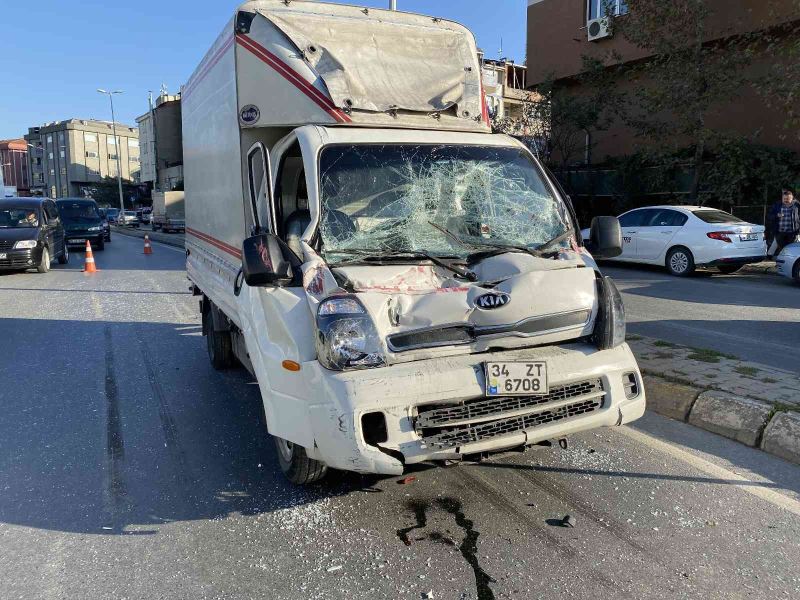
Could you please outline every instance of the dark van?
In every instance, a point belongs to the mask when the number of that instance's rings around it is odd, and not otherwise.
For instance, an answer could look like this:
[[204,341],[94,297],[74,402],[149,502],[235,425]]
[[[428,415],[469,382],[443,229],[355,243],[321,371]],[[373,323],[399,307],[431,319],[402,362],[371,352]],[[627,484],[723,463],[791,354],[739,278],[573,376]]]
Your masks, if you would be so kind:
[[35,268],[41,273],[48,272],[52,259],[57,258],[60,265],[68,262],[69,254],[65,239],[64,229],[55,203],[51,199],[35,198],[2,198],[0,202],[0,270],[25,270]]
[[93,250],[102,251],[105,244],[105,230],[103,224],[103,219],[94,200],[83,198],[65,198],[55,201],[64,224],[65,233],[68,245],[84,245],[89,239]]

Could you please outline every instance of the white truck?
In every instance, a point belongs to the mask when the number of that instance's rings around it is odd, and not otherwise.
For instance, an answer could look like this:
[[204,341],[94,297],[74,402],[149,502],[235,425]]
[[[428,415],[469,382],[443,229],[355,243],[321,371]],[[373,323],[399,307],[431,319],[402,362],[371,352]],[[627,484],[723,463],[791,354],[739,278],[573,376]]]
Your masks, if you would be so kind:
[[156,231],[162,230],[166,232],[180,231],[184,231],[186,226],[185,207],[185,192],[181,191],[173,191],[169,192],[153,192],[152,197],[153,205],[151,214],[149,215],[153,230]]
[[591,240],[584,245],[570,200],[524,145],[508,136],[490,134],[474,37],[460,24],[421,15],[307,1],[262,0],[244,3],[236,12],[183,89],[187,271],[200,306],[210,360],[217,369],[242,363],[258,380],[269,434],[274,437],[281,469],[298,485],[321,478],[327,468],[395,475],[422,461],[451,461],[546,443],[580,431],[629,423],[644,414],[645,397],[640,370],[625,340],[625,318],[620,294],[610,279],[601,276],[587,246],[599,257],[618,256],[622,243],[618,221],[610,217],[594,220]]

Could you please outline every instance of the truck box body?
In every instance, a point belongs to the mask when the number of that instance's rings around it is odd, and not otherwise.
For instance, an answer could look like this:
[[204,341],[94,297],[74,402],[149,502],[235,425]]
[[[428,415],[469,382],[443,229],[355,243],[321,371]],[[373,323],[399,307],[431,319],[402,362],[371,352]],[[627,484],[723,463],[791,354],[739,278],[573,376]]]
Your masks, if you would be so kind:
[[172,192],[152,192],[153,207],[151,218],[154,229],[175,230],[185,230],[185,192],[181,191],[174,191]]
[[[600,276],[591,257],[583,248],[573,210],[527,149],[515,139],[490,133],[474,37],[462,26],[439,18],[318,2],[263,0],[242,4],[184,87],[182,101],[188,274],[202,300],[203,324],[213,365],[224,366],[234,354],[258,379],[270,435],[275,436],[283,469],[294,482],[299,472],[318,475],[328,466],[364,472],[401,473],[407,464],[521,446],[595,427],[622,424],[642,416],[645,400],[638,368],[624,340],[624,319],[616,288]],[[490,398],[526,364],[529,372],[514,380],[539,391],[509,408],[512,398]],[[253,268],[288,269],[274,285],[249,277]],[[490,380],[489,365],[500,360],[503,373]],[[467,415],[483,411],[478,418],[445,416],[451,408]],[[547,375],[536,378],[531,369],[535,363]],[[517,240],[515,250],[497,240]]]

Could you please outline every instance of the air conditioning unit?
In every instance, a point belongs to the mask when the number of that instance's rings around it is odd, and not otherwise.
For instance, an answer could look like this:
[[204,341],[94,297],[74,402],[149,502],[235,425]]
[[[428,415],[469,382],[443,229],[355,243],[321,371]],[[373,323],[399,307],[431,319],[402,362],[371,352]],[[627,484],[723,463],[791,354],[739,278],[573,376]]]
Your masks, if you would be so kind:
[[608,38],[612,36],[609,19],[606,17],[601,17],[603,18],[594,19],[587,21],[587,27],[588,41],[596,41],[601,39]]

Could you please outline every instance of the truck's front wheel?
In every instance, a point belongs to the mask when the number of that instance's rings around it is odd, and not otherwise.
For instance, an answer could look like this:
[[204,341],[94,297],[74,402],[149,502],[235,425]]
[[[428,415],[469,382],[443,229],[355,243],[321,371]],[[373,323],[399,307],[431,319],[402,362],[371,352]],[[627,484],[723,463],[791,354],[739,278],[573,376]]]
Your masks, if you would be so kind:
[[273,436],[277,451],[278,458],[281,469],[286,477],[294,484],[298,485],[302,485],[314,482],[323,478],[327,472],[327,466],[319,461],[309,458],[306,453],[304,448],[280,438]]

